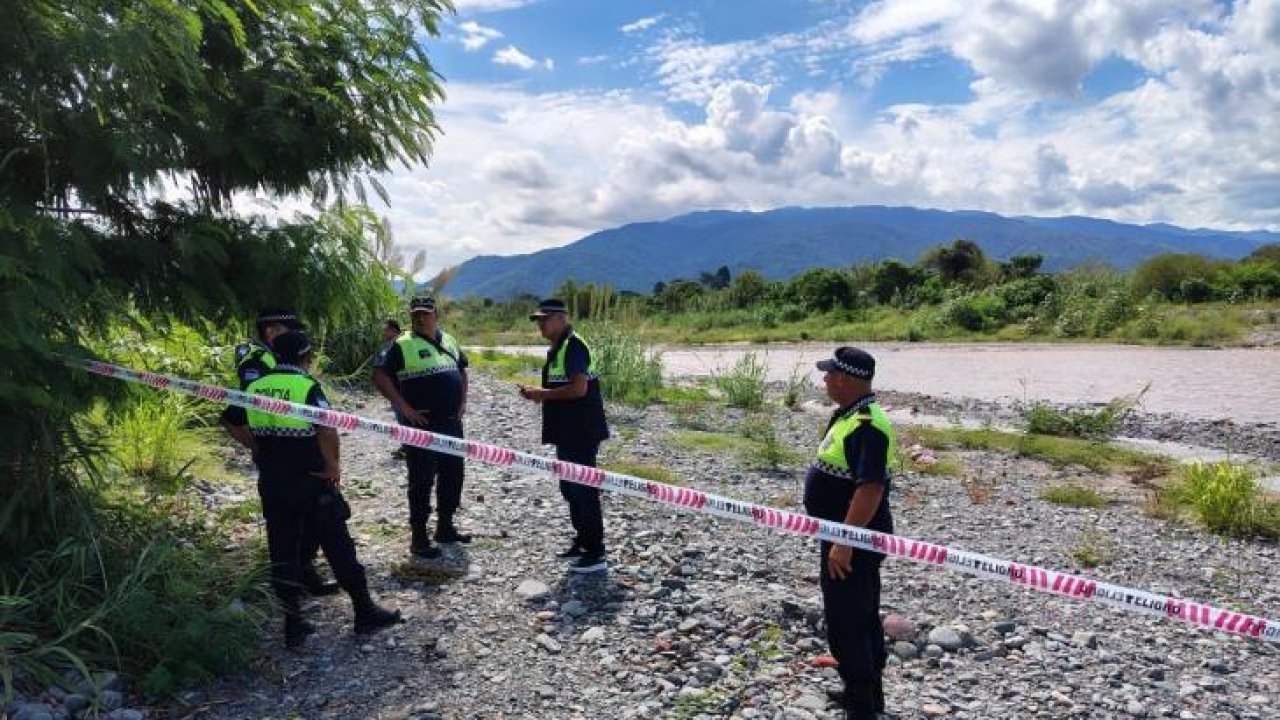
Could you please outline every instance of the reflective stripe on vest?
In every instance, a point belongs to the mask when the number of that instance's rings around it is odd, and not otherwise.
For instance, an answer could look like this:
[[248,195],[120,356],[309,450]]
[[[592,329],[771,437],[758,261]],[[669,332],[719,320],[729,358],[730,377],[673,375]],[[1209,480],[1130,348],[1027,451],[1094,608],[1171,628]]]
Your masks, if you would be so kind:
[[[287,372],[271,372],[249,384],[246,390],[249,394],[263,395],[293,403],[305,404],[312,389],[318,382],[305,373]],[[308,437],[317,435],[313,425],[305,420],[272,414],[253,408],[247,410],[248,423],[251,432],[256,436]]]
[[576,337],[586,348],[588,353],[588,363],[587,374],[588,380],[598,379],[597,363],[595,355],[585,340],[574,331],[570,331],[568,335],[560,345],[559,349],[547,369],[547,383],[568,383],[570,379],[565,366],[567,350],[571,339]]
[[237,350],[237,354],[240,358],[237,362],[237,370],[250,362],[259,361],[265,366],[270,369],[274,369],[278,363],[270,348],[254,341],[240,346]]
[[436,345],[410,332],[405,332],[396,340],[403,358],[403,367],[395,374],[400,381],[446,372],[459,371],[458,360],[461,356],[461,348],[457,341],[447,333],[441,331],[440,346],[445,352],[438,350]]
[[[863,423],[868,422],[887,437],[889,445],[886,461],[891,463],[896,454],[896,436],[891,423],[879,405],[873,401],[861,408],[856,408],[832,424],[820,444],[816,459],[812,463],[813,468],[833,476],[850,479],[855,479],[848,459],[845,455],[845,439]],[[889,470],[886,466],[886,477]]]

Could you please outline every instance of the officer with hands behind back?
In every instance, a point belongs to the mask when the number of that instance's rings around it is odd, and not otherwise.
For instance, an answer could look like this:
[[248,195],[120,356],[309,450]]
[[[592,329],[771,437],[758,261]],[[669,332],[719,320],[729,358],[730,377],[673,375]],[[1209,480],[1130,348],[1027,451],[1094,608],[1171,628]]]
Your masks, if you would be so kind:
[[[367,634],[401,621],[400,613],[379,607],[370,597],[364,570],[357,559],[355,547],[346,525],[351,510],[339,490],[341,480],[339,435],[335,429],[255,409],[233,407],[224,417],[224,425],[235,440],[251,450],[259,470],[258,488],[266,527],[272,586],[285,612],[285,644],[291,649],[300,647],[314,628],[302,618],[300,604],[303,559],[301,554],[304,527],[313,528],[338,582],[351,598],[355,612],[354,631]],[[308,337],[300,331],[289,331],[274,338],[275,367],[248,385],[246,392],[319,408],[330,407],[321,385],[307,373],[314,355]]]
[[[296,311],[283,308],[266,308],[259,311],[256,321],[257,340],[252,339],[237,346],[234,351],[236,373],[240,390],[244,392],[250,383],[260,378],[276,366],[277,360],[270,345],[281,334],[294,330],[305,330]],[[335,582],[323,580],[315,566],[315,561],[319,553],[319,539],[311,527],[307,526],[303,529],[302,552],[302,585],[311,596],[325,596],[339,593],[339,585]]]

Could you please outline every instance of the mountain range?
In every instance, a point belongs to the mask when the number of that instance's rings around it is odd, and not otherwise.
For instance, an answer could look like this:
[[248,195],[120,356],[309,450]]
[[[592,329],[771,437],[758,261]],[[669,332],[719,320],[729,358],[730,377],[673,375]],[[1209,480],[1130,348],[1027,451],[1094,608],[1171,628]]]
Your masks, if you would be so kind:
[[1059,270],[1094,262],[1127,270],[1156,254],[1177,252],[1238,260],[1263,244],[1280,242],[1280,233],[1267,231],[1230,231],[1183,228],[1166,224],[1134,225],[1087,217],[1008,217],[988,212],[931,210],[906,207],[861,206],[820,208],[784,208],[761,212],[709,211],[692,213],[661,221],[635,223],[596,232],[567,245],[523,255],[475,257],[461,264],[447,289],[450,295],[507,299],[523,293],[541,297],[552,293],[565,279],[611,285],[615,289],[648,293],[656,282],[680,278],[693,279],[726,265],[734,275],[751,268],[771,279],[786,279],[812,267],[837,267],[892,258],[912,263],[931,247],[963,238],[977,243],[988,256],[1003,260],[1015,255],[1042,254],[1046,270]]

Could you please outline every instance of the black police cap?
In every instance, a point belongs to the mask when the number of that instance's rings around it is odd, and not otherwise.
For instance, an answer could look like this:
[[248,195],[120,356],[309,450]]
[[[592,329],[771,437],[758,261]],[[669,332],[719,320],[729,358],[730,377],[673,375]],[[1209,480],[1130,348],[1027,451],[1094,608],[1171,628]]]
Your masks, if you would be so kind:
[[836,349],[832,358],[820,361],[816,364],[817,368],[825,372],[833,371],[839,371],[860,379],[871,380],[875,373],[875,359],[868,353],[858,348],[843,346]]

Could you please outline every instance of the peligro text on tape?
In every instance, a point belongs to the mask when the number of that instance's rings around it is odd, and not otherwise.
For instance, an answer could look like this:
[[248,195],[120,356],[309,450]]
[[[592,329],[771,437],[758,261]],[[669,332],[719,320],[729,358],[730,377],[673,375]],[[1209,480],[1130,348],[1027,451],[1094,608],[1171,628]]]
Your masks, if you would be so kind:
[[291,417],[334,428],[378,434],[406,444],[463,457],[488,464],[545,473],[564,480],[714,516],[725,517],[782,532],[801,535],[949,569],[993,581],[1000,581],[1042,592],[1164,618],[1199,627],[1280,644],[1280,621],[1259,617],[1088,578],[826,520],[696,490],[546,458],[501,447],[430,432],[423,429],[383,422],[329,409],[318,408],[204,384],[178,377],[139,371],[99,361],[67,361],[75,366],[96,374],[225,403]]

